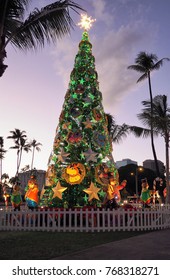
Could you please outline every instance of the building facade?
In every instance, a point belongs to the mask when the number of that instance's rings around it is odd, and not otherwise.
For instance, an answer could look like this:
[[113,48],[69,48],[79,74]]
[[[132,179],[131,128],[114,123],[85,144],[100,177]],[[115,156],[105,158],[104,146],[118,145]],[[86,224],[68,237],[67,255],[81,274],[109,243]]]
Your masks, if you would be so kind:
[[116,163],[115,164],[117,169],[118,169],[123,166],[125,166],[129,164],[133,164],[137,165],[137,162],[127,158],[128,159],[123,159],[120,161],[116,161]]
[[[148,160],[143,161],[143,167],[146,168],[153,170],[156,174],[156,170],[155,161],[150,159],[146,159]],[[158,161],[159,170],[161,175],[162,176],[163,176],[165,172],[165,168],[164,163],[159,160]]]

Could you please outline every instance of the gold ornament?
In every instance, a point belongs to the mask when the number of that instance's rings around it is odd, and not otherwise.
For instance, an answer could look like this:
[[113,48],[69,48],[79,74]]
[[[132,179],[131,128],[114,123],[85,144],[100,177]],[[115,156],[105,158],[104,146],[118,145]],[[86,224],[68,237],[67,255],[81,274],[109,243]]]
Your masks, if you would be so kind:
[[86,173],[84,165],[80,163],[73,163],[70,165],[66,167],[62,175],[65,180],[70,184],[72,185],[81,183],[84,178]]
[[100,200],[98,196],[98,192],[100,191],[100,188],[95,187],[94,185],[95,184],[91,182],[90,187],[87,189],[82,190],[87,193],[89,196],[88,201],[90,201],[94,198],[95,199]]
[[59,181],[58,181],[57,185],[55,185],[57,186],[52,189],[54,193],[52,198],[58,197],[58,198],[62,200],[62,193],[68,188],[66,187],[62,187]]

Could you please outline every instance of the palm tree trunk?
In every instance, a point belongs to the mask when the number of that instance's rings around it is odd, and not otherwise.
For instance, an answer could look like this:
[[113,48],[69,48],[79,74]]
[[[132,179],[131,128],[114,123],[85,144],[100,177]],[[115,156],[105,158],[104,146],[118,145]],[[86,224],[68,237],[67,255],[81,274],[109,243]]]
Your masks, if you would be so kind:
[[169,205],[170,201],[170,191],[169,176],[169,136],[167,132],[167,135],[165,139],[165,145],[166,161],[166,191],[167,189],[166,203],[168,203]]
[[2,157],[0,160],[0,181],[1,183],[2,171]]
[[18,175],[19,165],[20,151],[20,149],[18,149],[17,152],[17,164],[16,177]]
[[151,85],[150,72],[148,72],[148,76],[149,88],[150,97],[151,107],[151,143],[153,154],[154,159],[155,163],[156,171],[156,176],[159,177],[160,177],[160,173],[158,163],[157,157],[154,144],[153,128],[153,103],[152,90]]
[[32,171],[33,167],[34,157],[35,147],[33,147],[32,156],[31,169]]
[[18,176],[20,166],[21,162],[22,153],[22,149],[21,147],[20,152],[18,158],[18,163],[17,170],[17,174],[16,175]]

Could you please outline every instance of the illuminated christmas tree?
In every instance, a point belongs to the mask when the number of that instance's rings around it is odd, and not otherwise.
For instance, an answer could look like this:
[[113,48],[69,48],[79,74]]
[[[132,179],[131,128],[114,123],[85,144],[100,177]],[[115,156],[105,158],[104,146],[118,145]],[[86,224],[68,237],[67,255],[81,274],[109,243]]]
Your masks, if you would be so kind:
[[75,59],[74,67],[71,73],[69,85],[65,98],[54,140],[53,151],[50,157],[46,177],[46,185],[41,194],[41,201],[40,205],[46,206],[67,207],[86,207],[84,206],[100,207],[103,201],[109,182],[110,178],[114,179],[116,184],[118,184],[118,173],[113,160],[112,153],[112,145],[108,130],[107,118],[102,105],[102,95],[99,90],[98,75],[95,69],[95,59],[92,53],[92,45],[89,40],[88,30],[90,29],[91,25],[94,20],[83,15],[79,25],[84,28],[81,41],[79,44],[79,49]]

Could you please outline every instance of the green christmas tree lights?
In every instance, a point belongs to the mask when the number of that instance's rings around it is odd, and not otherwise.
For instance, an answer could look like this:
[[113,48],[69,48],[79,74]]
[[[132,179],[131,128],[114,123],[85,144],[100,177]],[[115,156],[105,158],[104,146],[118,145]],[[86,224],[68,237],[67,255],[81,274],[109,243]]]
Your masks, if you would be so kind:
[[103,201],[109,182],[110,178],[114,179],[116,184],[118,184],[118,173],[113,160],[112,153],[112,146],[107,127],[107,119],[102,104],[102,95],[99,89],[98,76],[95,67],[95,59],[92,53],[92,45],[89,40],[88,30],[87,25],[83,32],[81,41],[79,44],[79,49],[75,59],[74,67],[71,73],[69,85],[66,94],[62,110],[59,119],[59,123],[56,132],[53,147],[53,152],[50,157],[46,177],[46,185],[42,191],[40,205],[50,207],[82,207],[91,206],[100,207]]

